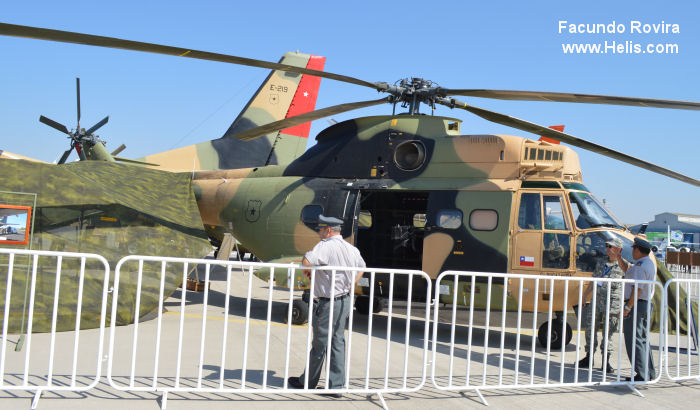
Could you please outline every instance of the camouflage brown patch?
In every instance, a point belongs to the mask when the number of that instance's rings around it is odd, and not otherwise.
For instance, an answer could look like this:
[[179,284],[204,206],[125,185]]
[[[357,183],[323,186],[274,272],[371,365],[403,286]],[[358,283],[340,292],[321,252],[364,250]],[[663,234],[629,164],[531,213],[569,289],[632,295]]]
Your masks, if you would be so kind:
[[301,222],[298,222],[294,228],[294,246],[298,253],[302,255],[313,248],[319,241],[319,237],[318,233],[314,231],[305,225]]
[[197,155],[197,150],[195,145],[192,145],[147,156],[137,160],[158,164],[158,167],[152,167],[162,170],[189,171],[201,169],[201,164]]
[[225,208],[227,207],[236,194],[244,179],[233,179],[229,180],[221,179],[214,180],[195,180],[194,184],[202,189],[202,196],[198,203],[201,217],[203,222],[210,225],[223,225],[220,217]]
[[422,270],[434,279],[438,276],[445,261],[452,251],[454,244],[454,240],[450,235],[442,233],[432,233],[425,237],[423,247],[424,251],[423,253]]

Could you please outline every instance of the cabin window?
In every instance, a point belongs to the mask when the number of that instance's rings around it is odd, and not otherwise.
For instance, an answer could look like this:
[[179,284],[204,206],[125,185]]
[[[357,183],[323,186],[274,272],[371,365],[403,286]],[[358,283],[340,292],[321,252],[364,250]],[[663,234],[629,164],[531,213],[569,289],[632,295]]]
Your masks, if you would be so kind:
[[518,224],[521,229],[542,229],[541,218],[541,214],[540,193],[522,193],[520,201],[520,205],[518,219]]
[[323,212],[323,207],[319,205],[306,205],[302,210],[301,215],[301,219],[303,223],[310,227],[314,228],[318,222],[318,218]]
[[414,214],[413,217],[413,226],[417,228],[424,228],[426,224],[426,214],[422,213],[418,213],[420,214]]
[[564,215],[560,196],[548,196],[546,194],[543,198],[544,202],[545,216],[545,229],[558,230],[568,230],[568,224],[566,223],[566,219]]
[[544,160],[544,150],[542,149],[538,149],[537,152],[537,160]]
[[548,150],[545,153],[545,160],[547,161],[551,161],[552,159],[552,151]]
[[437,225],[442,228],[449,229],[458,229],[462,224],[462,219],[463,215],[461,211],[456,209],[446,209],[440,210],[437,214]]
[[470,212],[469,223],[471,230],[486,231],[491,231],[495,230],[498,224],[498,215],[497,211],[488,209],[478,209]]
[[536,156],[536,149],[532,148],[530,149],[529,160],[535,160]]
[[362,210],[359,212],[358,223],[358,228],[361,229],[368,229],[372,227],[372,215],[370,211],[368,210]]
[[24,245],[28,245],[31,219],[31,207],[0,204],[0,243],[5,244],[11,244]]

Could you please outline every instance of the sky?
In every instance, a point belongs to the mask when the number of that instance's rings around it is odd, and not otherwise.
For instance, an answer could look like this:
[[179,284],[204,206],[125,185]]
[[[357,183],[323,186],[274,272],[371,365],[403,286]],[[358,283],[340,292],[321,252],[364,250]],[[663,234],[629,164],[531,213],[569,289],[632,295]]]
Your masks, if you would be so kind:
[[[1,22],[94,34],[276,61],[288,50],[326,56],[325,70],[371,81],[394,82],[405,77],[421,77],[448,88],[504,89],[567,92],[700,101],[700,4],[688,1],[593,1],[581,2],[545,1],[365,1],[343,2],[315,1],[294,2],[172,1],[139,2],[49,1],[7,2],[0,7]],[[0,149],[53,162],[69,147],[66,136],[37,121],[41,114],[74,129],[76,120],[75,77],[81,77],[81,126],[88,128],[109,114],[109,123],[97,132],[111,150],[123,143],[128,147],[119,156],[134,158],[221,137],[267,74],[266,70],[215,62],[0,36],[1,63],[0,68]],[[700,111],[564,103],[509,101],[457,97],[464,102],[547,126],[565,124],[566,132],[700,180]],[[577,148],[586,185],[625,224],[648,222],[661,212],[700,214],[700,188]],[[676,44],[677,53],[646,53],[564,54],[562,43],[603,44]],[[323,79],[316,108],[381,97],[371,89]],[[506,134],[532,137],[527,133],[483,120],[464,111],[440,107],[435,114],[463,119],[463,134]],[[337,122],[362,116],[391,114],[389,104],[333,116]],[[616,33],[568,33],[568,24],[603,25],[608,29],[614,21]],[[312,123],[310,143],[330,123],[324,118]],[[654,26],[661,24],[677,25],[679,33],[653,33]]]

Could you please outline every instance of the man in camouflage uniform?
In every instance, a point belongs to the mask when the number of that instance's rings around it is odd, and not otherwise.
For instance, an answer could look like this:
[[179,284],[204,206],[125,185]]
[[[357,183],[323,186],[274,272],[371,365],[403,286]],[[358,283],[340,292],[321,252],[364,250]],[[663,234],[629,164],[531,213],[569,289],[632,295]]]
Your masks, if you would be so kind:
[[[600,328],[605,336],[606,326],[604,326],[608,296],[608,282],[602,282],[595,283],[589,283],[583,294],[583,300],[587,301],[582,311],[582,319],[585,332],[585,348],[586,356],[579,361],[579,368],[588,368],[589,361],[593,361],[592,355],[598,347],[597,333]],[[619,331],[619,315],[622,302],[622,282],[611,282],[610,287],[610,294],[609,315],[607,323],[607,350],[601,346],[601,356],[607,353],[607,359],[605,369],[607,373],[615,372],[610,363],[610,357],[614,350],[613,339],[614,334]],[[623,245],[621,239],[617,238],[605,242],[607,257],[598,261],[592,278],[601,278],[620,279],[625,277],[615,258],[615,251],[619,252]],[[588,300],[596,287],[595,326],[592,327],[593,306]],[[591,336],[594,342],[593,351],[590,350]]]

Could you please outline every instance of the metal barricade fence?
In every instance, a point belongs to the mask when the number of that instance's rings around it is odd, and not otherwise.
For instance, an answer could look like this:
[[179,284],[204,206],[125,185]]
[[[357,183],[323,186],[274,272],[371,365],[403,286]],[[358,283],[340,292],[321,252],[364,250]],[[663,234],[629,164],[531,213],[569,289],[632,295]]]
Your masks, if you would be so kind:
[[[665,338],[665,367],[667,376],[673,381],[696,380],[700,381],[700,349],[698,337],[698,329],[700,329],[700,318],[698,314],[698,307],[700,303],[700,279],[673,279],[666,282],[664,290],[669,305]],[[675,313],[671,318],[671,312]]]
[[[87,391],[98,384],[101,372],[110,269],[107,261],[97,254],[0,249],[0,291],[2,304],[0,309],[3,313],[2,338],[0,353],[0,390],[31,391],[36,392],[31,407],[35,408],[43,391]],[[9,336],[18,336],[14,351],[8,350]],[[81,358],[93,356],[93,361],[87,363]],[[73,334],[59,333],[66,330],[72,330]]]
[[[296,389],[288,384],[288,377],[300,375],[310,364],[310,350],[313,338],[311,325],[297,326],[292,324],[293,287],[303,280],[300,265],[137,256],[127,256],[116,265],[107,377],[111,386],[119,390],[163,392],[161,407],[166,408],[168,392],[297,394],[350,393],[377,394],[385,406],[381,393],[408,392],[420,389],[425,382],[428,351],[429,303],[432,292],[429,276],[421,271],[362,268],[369,280],[366,287],[371,301],[378,291],[388,296],[387,314],[374,314],[375,303],[369,303],[369,315],[366,320],[358,319],[352,309],[349,313],[344,381],[345,388],[332,390],[309,388],[308,377],[301,379],[306,388]],[[133,282],[130,291],[135,292],[134,317],[141,318],[132,325],[115,328],[115,317],[125,275],[129,275]],[[140,308],[145,279],[157,285],[147,290],[160,301],[157,310],[144,316]],[[396,289],[413,293],[415,283],[421,284],[425,306],[416,308],[410,298],[404,302],[393,296]],[[187,291],[184,284],[195,266],[204,276],[204,294]],[[176,270],[184,288],[167,301],[166,284]],[[342,267],[311,268],[311,278],[326,272],[356,270]],[[399,350],[404,369],[397,373],[389,368],[390,361],[398,357]],[[322,372],[327,384],[331,370],[327,359]],[[148,265],[156,276],[146,279],[143,271]],[[329,335],[333,333],[332,310],[336,304],[331,303]],[[309,309],[309,323],[314,323],[314,309]],[[416,326],[423,326],[422,336],[415,336]],[[247,286],[231,286],[234,281],[244,281]],[[310,293],[314,294],[316,281],[311,280]],[[351,288],[349,302],[355,297],[355,287]],[[196,355],[183,354],[186,349],[193,349]],[[330,342],[324,356],[332,354]],[[255,274],[265,281],[252,280]]]
[[700,280],[700,274],[696,272],[681,271],[680,267],[676,266],[674,270],[669,271],[673,276],[676,279],[680,280],[680,284],[684,289],[687,294],[692,298],[697,298],[700,294],[700,289],[696,286],[690,286],[695,282],[692,280]]
[[[627,382],[624,377],[635,377],[629,364],[634,362],[637,354],[633,348],[631,362],[623,352],[623,302],[615,309],[611,309],[611,293],[613,288],[625,283],[633,286],[635,292],[643,286],[655,286],[657,294],[662,291],[660,284],[654,281],[638,281],[619,279],[446,271],[439,276],[435,285],[435,298],[432,359],[432,380],[435,387],[442,390],[475,391],[483,403],[488,404],[479,390],[498,389],[550,388],[566,386],[627,385],[639,395],[633,384],[657,382],[660,376],[661,350],[662,339],[653,333],[646,337],[647,351],[651,355],[651,349],[659,349],[655,369],[660,370],[649,380]],[[597,309],[591,309],[591,322],[596,324],[596,314],[601,318],[616,318],[620,324],[617,336],[609,332],[612,326],[602,325],[601,356],[593,353],[595,332],[588,335],[590,361],[587,367],[579,368],[579,362],[583,357],[578,346],[586,340],[581,336],[583,328],[582,313],[571,319],[568,314],[572,306],[582,306],[585,285],[596,288],[601,285],[605,297],[603,317]],[[451,304],[451,314],[440,323],[441,311],[439,302]],[[572,331],[568,322],[575,322],[575,345],[566,347]],[[607,365],[608,356],[617,370],[610,374],[598,369]],[[652,304],[648,303],[646,314],[647,330],[651,323]],[[592,291],[591,306],[600,306],[596,298],[599,291]],[[611,335],[611,347],[617,351],[610,355],[607,339]],[[630,312],[633,322],[637,320],[638,311],[634,309]],[[538,328],[539,319],[544,313],[546,323]],[[565,319],[553,317],[553,313],[558,311]],[[631,326],[632,337],[636,336],[636,326]],[[542,347],[537,348],[535,339],[539,339]],[[447,374],[437,374],[447,367]],[[493,327],[492,322],[500,323]]]

